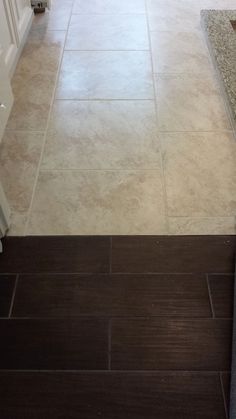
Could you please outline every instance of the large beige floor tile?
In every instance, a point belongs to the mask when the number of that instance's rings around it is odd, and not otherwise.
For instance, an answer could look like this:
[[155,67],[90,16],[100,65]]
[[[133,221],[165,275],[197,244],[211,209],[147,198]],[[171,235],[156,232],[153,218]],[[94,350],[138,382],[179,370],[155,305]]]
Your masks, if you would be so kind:
[[102,14],[107,13],[111,14],[111,13],[115,14],[120,13],[145,13],[145,0],[128,0],[130,1],[124,0],[91,0],[87,1],[83,0],[75,0],[74,4],[73,13],[95,13]]
[[43,169],[116,169],[147,169],[160,168],[159,142],[157,130],[154,101],[56,101],[52,111],[42,165]]
[[66,35],[66,31],[46,31],[42,29],[37,28],[36,30],[32,30],[30,33],[25,46],[23,50],[19,61],[16,70],[16,74],[24,74],[25,76],[35,74],[46,74],[51,73],[56,74],[63,50]]
[[33,27],[34,29],[41,28],[45,30],[58,31],[63,30],[67,30],[70,19],[71,14],[72,4],[68,4],[66,8],[65,5],[62,9],[59,5],[57,9],[54,7],[52,10],[48,11],[47,10],[44,14],[40,14],[36,16],[33,22]]
[[149,50],[149,43],[146,16],[143,14],[121,15],[92,15],[72,15],[67,38],[66,49],[71,50]]
[[84,51],[65,51],[58,83],[57,94],[57,99],[153,99],[153,90],[152,75],[150,53],[145,51],[92,51],[88,52]]
[[55,87],[57,71],[61,57],[66,33],[53,31],[45,33],[42,31],[32,31],[26,44],[12,80],[12,86],[15,99],[12,111],[7,125],[7,129],[16,130],[31,130],[44,131],[46,127],[51,101]]
[[170,234],[177,235],[203,235],[230,234],[236,234],[236,223],[234,217],[216,217],[200,218],[178,217],[169,217],[169,230]]
[[212,131],[230,129],[229,123],[221,94],[219,93],[219,89],[214,79],[207,77],[198,77],[187,75],[165,75],[161,74],[155,76],[156,82],[157,108],[159,129],[165,131]]
[[185,0],[147,0],[147,6],[150,29],[156,31],[186,31],[201,30],[200,17],[200,6],[199,1]]
[[194,32],[184,32],[162,31],[152,32],[151,33],[152,53],[153,59],[154,72],[159,73],[206,73],[210,74],[213,70],[209,60],[209,53],[204,43],[201,33],[196,31]]
[[27,211],[23,212],[19,212],[13,211],[11,213],[10,222],[10,226],[8,231],[7,232],[7,236],[24,236],[27,223],[28,215]]
[[218,217],[235,216],[236,212],[236,143],[232,133],[218,133],[168,133],[162,135],[163,160],[167,195],[168,215],[172,216],[203,217],[217,216]]
[[60,9],[61,10],[65,10],[69,8],[72,8],[74,1],[75,0],[55,0],[51,1],[51,9],[49,10],[56,10]]
[[162,234],[166,232],[161,178],[160,171],[122,171],[117,172],[111,171],[106,172],[98,171],[67,171],[41,172],[38,183],[27,233],[32,234],[156,234]]
[[22,74],[15,74],[12,84],[15,99],[11,113],[8,121],[7,128],[11,130],[44,131],[46,128],[50,106],[51,101],[55,84],[55,76],[51,74],[45,75],[39,74],[26,77]]
[[38,133],[17,132],[7,131],[4,136],[0,151],[0,179],[12,210],[20,213],[28,210],[30,204],[39,161],[43,142],[43,135]]
[[231,9],[235,10],[236,9],[236,5],[235,0],[200,0],[199,3],[201,7],[201,9],[213,9],[218,10]]
[[58,83],[57,94],[57,98],[64,99],[152,99],[153,95],[152,72],[149,52],[141,51],[95,51],[91,52],[65,51]]
[[73,4],[73,0],[53,0],[51,3],[51,8],[49,12],[46,8],[45,13],[35,15],[33,21],[32,25],[32,29],[37,31],[41,28],[44,32],[47,29],[51,31],[58,30],[67,30],[72,10]]

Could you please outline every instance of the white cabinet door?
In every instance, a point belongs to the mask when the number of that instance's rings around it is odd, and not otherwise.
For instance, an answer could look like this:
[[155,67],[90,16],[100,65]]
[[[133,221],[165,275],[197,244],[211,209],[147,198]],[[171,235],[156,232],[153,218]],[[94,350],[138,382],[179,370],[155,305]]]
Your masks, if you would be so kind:
[[0,142],[11,110],[13,103],[13,96],[9,78],[8,75],[7,69],[5,64],[4,59],[5,54],[3,49],[1,49],[1,44],[0,46]]
[[24,39],[24,38],[27,33],[30,26],[33,13],[31,6],[31,1],[29,0],[10,0],[10,5],[12,10],[13,16],[13,24],[15,28],[16,35],[18,43],[19,46]]
[[17,39],[15,34],[15,30],[12,22],[11,13],[11,6],[9,0],[1,0],[0,3],[0,40],[3,51],[3,59],[7,69],[8,73],[10,73],[16,59],[17,52],[18,48],[18,44]]
[[8,73],[10,76],[13,74],[15,66],[19,56],[30,27],[32,21],[33,13],[30,0],[0,0],[0,42],[2,46],[4,53],[4,60]]
[[[11,109],[13,102],[13,97],[9,79],[7,71],[4,60],[5,55],[3,50],[0,44],[0,143],[2,138],[2,137]],[[0,180],[0,238],[4,236],[10,224],[10,209],[5,195],[1,185],[1,178]],[[0,253],[1,251],[1,241],[0,243]]]

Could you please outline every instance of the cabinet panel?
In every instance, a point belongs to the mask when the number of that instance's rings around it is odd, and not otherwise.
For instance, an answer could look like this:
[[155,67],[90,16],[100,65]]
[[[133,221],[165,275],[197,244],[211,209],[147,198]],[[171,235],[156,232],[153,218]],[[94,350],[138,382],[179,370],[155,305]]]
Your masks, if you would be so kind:
[[16,57],[18,46],[17,37],[16,39],[14,27],[12,23],[12,17],[11,13],[10,4],[7,0],[0,0],[0,38],[1,46],[3,50],[3,57],[2,57],[8,71],[10,72]]
[[17,39],[18,37],[18,43],[20,44],[23,39],[26,32],[31,22],[32,14],[31,1],[29,0],[10,0],[11,10],[12,8],[13,20],[14,27],[16,34]]
[[6,67],[4,61],[4,51],[0,49],[0,142],[11,110],[13,103],[13,96],[11,87]]

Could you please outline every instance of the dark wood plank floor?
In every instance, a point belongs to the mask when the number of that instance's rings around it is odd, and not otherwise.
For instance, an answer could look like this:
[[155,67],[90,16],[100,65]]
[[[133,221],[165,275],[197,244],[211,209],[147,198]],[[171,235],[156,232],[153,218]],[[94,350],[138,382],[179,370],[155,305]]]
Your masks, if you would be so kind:
[[155,419],[227,419],[229,401],[234,272],[236,241],[235,236],[129,237],[45,237],[5,238],[4,251],[0,259],[0,419],[46,418],[55,419]]

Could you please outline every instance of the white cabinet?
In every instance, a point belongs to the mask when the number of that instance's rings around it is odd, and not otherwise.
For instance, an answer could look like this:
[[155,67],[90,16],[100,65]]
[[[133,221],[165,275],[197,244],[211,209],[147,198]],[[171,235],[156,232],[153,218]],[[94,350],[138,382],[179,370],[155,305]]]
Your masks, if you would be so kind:
[[6,66],[8,72],[10,73],[13,66],[14,68],[15,61],[17,54],[18,44],[17,46],[17,41],[13,24],[11,17],[11,11],[10,2],[7,0],[1,0],[0,3],[0,43],[3,49],[3,59]]
[[[13,97],[10,82],[8,75],[7,69],[5,64],[6,54],[0,45],[0,143],[10,112],[12,107],[13,101]],[[1,178],[0,180],[0,238],[4,236],[10,224],[10,209],[8,203],[1,185]],[[0,253],[1,251],[1,243],[0,241]]]
[[30,0],[0,0],[0,142],[13,102],[13,97],[10,82],[11,75],[13,74],[16,64],[21,52],[31,24],[33,13]]
[[[7,231],[10,226],[10,217],[11,213],[10,208],[0,182],[0,238],[1,238],[5,235]],[[0,241],[0,254],[2,251],[2,246]]]
[[11,4],[13,13],[13,23],[15,27],[16,34],[18,43],[20,44],[24,39],[25,35],[26,34],[28,30],[29,24],[31,21],[32,13],[31,4],[30,0],[11,0]]
[[[19,57],[32,22],[33,14],[30,0],[0,0],[0,143],[13,103],[13,96],[10,83],[10,79],[14,71],[17,61]],[[2,188],[0,178],[0,238],[4,235],[9,226],[10,209]],[[1,240],[0,242],[0,253],[1,251]]]
[[9,78],[4,60],[5,55],[3,50],[0,45],[0,142],[11,110],[13,103],[13,96],[12,92]]
[[3,49],[3,58],[9,75],[11,76],[13,73],[22,48],[29,29],[31,24],[33,13],[31,8],[31,4],[30,0],[0,0],[0,43]]

